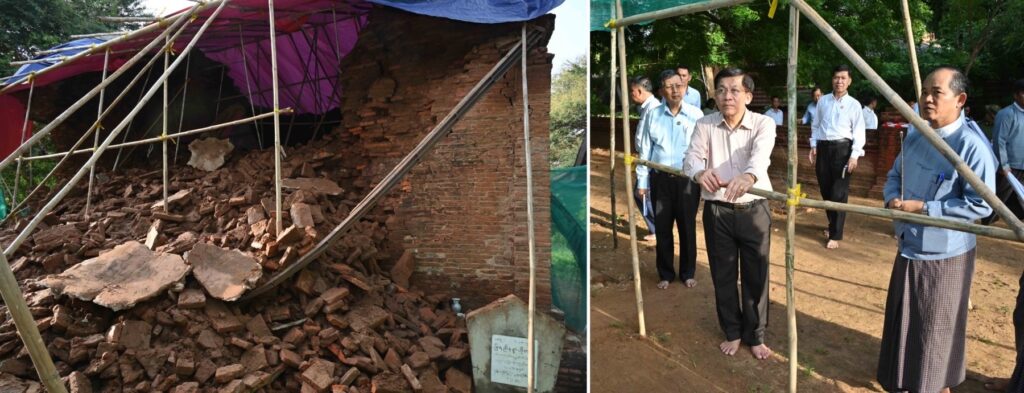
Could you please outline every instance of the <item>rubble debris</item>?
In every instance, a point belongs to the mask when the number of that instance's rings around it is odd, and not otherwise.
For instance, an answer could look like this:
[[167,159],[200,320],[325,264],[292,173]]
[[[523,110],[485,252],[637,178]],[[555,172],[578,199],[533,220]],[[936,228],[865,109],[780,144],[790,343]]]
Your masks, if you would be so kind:
[[79,263],[60,274],[44,278],[40,283],[59,294],[65,294],[83,300],[90,301],[116,311],[130,308],[139,302],[153,297],[162,292],[173,284],[181,281],[191,269],[179,255],[153,252],[137,241],[129,241],[95,258]]
[[194,140],[188,145],[191,156],[187,164],[193,167],[207,172],[216,170],[224,164],[226,155],[234,149],[234,145],[229,141],[225,139],[209,138]]
[[256,259],[237,250],[228,250],[205,243],[196,243],[190,251],[185,254],[185,260],[193,267],[193,274],[211,296],[226,301],[233,301],[238,299],[255,284],[262,274],[262,269]]
[[403,288],[410,288],[410,283],[409,281],[415,269],[415,263],[412,251],[410,250],[405,250],[401,256],[391,269],[390,273],[392,281],[397,285]]
[[340,187],[335,182],[325,178],[289,178],[287,179],[282,179],[281,188],[294,189],[335,196],[340,195],[345,191]]

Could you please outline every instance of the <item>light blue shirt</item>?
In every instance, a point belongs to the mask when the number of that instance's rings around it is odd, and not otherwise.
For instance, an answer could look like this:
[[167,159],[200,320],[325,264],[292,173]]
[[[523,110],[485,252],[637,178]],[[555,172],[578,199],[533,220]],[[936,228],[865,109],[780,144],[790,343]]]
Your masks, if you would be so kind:
[[996,153],[1002,167],[1009,167],[1015,169],[1024,169],[1024,109],[1015,102],[999,111],[996,116],[993,131],[993,136]]
[[864,121],[866,130],[878,130],[878,117],[874,111],[869,106],[864,106],[862,112],[863,110]]
[[650,110],[650,109],[661,105],[661,103],[653,94],[647,98],[643,103],[639,105],[638,111],[638,115],[642,118],[644,114]]
[[783,116],[784,112],[780,109],[769,108],[763,113],[774,121],[777,126],[780,126],[784,124]]
[[[683,102],[678,114],[673,115],[668,104],[662,105],[646,113],[638,127],[637,140],[637,150],[639,158],[682,170],[683,161],[690,142],[696,121],[703,116],[702,110]],[[637,165],[636,170],[638,184],[637,189],[649,189],[649,168],[642,165]]]
[[[966,222],[970,222],[989,216],[993,210],[969,184],[957,173],[952,165],[920,133],[916,132],[906,136],[903,153],[898,156],[888,174],[883,196],[887,205],[892,199],[900,197],[901,177],[905,187],[904,199],[925,201],[927,214],[932,217],[948,218]],[[900,255],[911,260],[936,260],[949,258],[965,253],[976,246],[975,234],[899,221],[894,221],[896,236],[900,238],[899,247]],[[983,135],[969,127],[961,116],[957,121],[935,130],[945,141],[991,189],[995,189],[995,157]],[[905,153],[908,161],[902,165]]]
[[815,102],[813,102],[808,105],[805,113],[801,120],[801,124],[808,125],[812,125],[813,128],[814,117],[816,114],[816,109],[817,107]]
[[699,109],[702,107],[702,102],[700,94],[697,90],[687,85],[687,91],[683,98],[683,102],[691,105]]
[[865,132],[865,127],[862,109],[862,105],[855,99],[848,94],[838,99],[831,93],[821,97],[816,106],[815,120],[812,124],[812,131],[810,141],[810,146],[815,149],[818,140],[837,140],[848,139],[852,140],[851,151],[851,158],[864,156]]

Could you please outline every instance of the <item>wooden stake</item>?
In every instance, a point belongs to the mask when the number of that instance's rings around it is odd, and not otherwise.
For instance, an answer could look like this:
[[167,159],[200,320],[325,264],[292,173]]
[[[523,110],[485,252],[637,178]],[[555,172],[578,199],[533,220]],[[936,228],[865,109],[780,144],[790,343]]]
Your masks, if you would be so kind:
[[[635,212],[636,208],[634,198],[627,197],[631,253],[634,279],[634,285],[638,317],[639,333],[642,337],[646,337],[646,331],[643,304],[643,300],[636,233],[636,221]],[[629,98],[626,72],[627,64],[624,28],[618,27],[618,43],[620,94],[620,99],[622,110],[623,136],[624,155],[631,156],[631,146],[629,115]],[[625,165],[624,175],[627,190],[631,190],[633,179],[632,175],[633,169],[630,165]],[[621,0],[616,0],[616,16],[622,18],[622,9]]]
[[[616,149],[615,94],[616,89],[615,84],[617,67],[617,33],[618,29],[611,29],[610,34],[611,38],[610,47],[611,58],[610,65],[610,84],[609,89],[610,95],[609,100],[610,110],[609,114],[610,132],[610,157],[613,157]],[[610,159],[609,186],[611,205],[611,217],[613,249],[617,249],[618,245],[618,223],[615,186],[615,174],[616,160]],[[614,3],[612,13],[615,14]],[[627,171],[632,168],[626,168]]]
[[526,23],[523,23],[521,33],[521,54],[523,109],[524,155],[526,174],[526,190],[528,237],[529,271],[528,314],[527,343],[527,393],[533,393],[535,389],[536,379],[534,358],[536,350],[534,329],[536,309],[536,265],[534,219],[531,148],[530,133],[528,87],[528,71],[527,62],[528,52]]
[[[796,192],[798,179],[797,174],[798,170],[797,129],[797,76],[799,32],[799,13],[794,7],[790,7],[790,23],[787,74],[787,93],[788,97],[787,126],[788,186],[792,193]],[[798,336],[794,288],[795,250],[796,204],[787,203],[786,238],[785,264],[786,268],[786,283],[789,374],[789,393],[797,393],[798,357]]]
[[[168,78],[164,78],[163,84],[162,127],[161,137],[162,143],[162,192],[163,208],[165,213],[169,213],[168,192],[168,151],[167,140],[168,118]],[[169,59],[171,47],[171,43],[169,39],[165,39],[165,44],[163,60],[164,60],[164,73],[167,74],[167,70],[169,63]]]
[[[24,144],[28,126],[30,119],[30,114],[35,82],[35,78],[30,79],[30,85],[28,97],[21,135],[20,144]],[[11,204],[12,206],[17,204],[17,195],[20,181],[21,163],[19,162],[16,166],[16,171],[14,179],[13,192],[11,195]]]
[[[93,128],[97,131],[93,133],[94,139],[94,143],[93,150],[99,145],[99,131],[102,118],[104,105],[105,89],[101,89],[99,96],[99,102],[97,110],[97,118]],[[93,190],[94,176],[95,167],[90,168],[88,182],[86,203],[85,206],[85,216],[88,220],[90,216],[91,206],[91,198]],[[107,76],[110,50],[108,49],[105,54],[104,59],[104,64],[102,72],[101,80],[105,80]],[[19,166],[21,162],[19,158]]]
[[896,109],[917,128],[925,138],[931,144],[950,162],[965,181],[973,187],[976,191],[1014,231],[1018,239],[1024,241],[1024,224],[1018,219],[983,181],[971,170],[960,156],[935,132],[933,128],[916,113],[864,60],[818,13],[803,0],[791,0],[791,4],[799,9],[801,13],[811,21],[853,64],[875,88],[879,90]]
[[901,3],[904,23],[907,37],[907,41],[915,89],[916,94],[915,99],[919,100],[922,93],[922,83],[917,59],[915,42],[913,33],[908,1],[909,0],[902,0]]
[[281,182],[281,158],[280,129],[279,104],[278,75],[276,35],[276,31],[274,13],[274,4],[273,0],[268,0],[269,23],[270,37],[273,97],[274,125],[274,164],[275,216],[275,233],[279,234],[283,232],[282,215]]

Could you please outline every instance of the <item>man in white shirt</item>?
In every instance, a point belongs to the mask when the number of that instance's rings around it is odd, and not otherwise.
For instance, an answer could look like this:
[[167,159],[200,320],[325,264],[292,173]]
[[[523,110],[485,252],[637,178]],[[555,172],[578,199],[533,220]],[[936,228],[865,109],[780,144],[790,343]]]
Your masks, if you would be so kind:
[[[768,313],[771,217],[765,198],[746,193],[752,187],[772,191],[768,170],[776,135],[776,126],[770,118],[746,109],[753,97],[754,83],[750,76],[737,68],[726,68],[715,76],[716,101],[720,111],[698,120],[684,162],[684,173],[700,185],[705,202],[703,219],[706,247],[714,285],[718,320],[726,338],[718,347],[725,355],[734,356],[741,343],[749,346],[756,359],[769,359],[772,351],[764,342]],[[738,292],[737,283],[739,277],[742,290]]]
[[780,108],[781,104],[781,99],[777,96],[771,96],[771,107],[766,110],[764,114],[769,117],[774,121],[777,126],[782,126],[784,123],[783,116],[783,112]]
[[866,104],[863,108],[863,112],[865,127],[866,130],[878,130],[878,117],[874,110],[877,108],[878,99],[870,95],[866,100]]
[[688,67],[682,65],[675,67],[675,72],[680,77],[685,88],[685,93],[682,101],[699,109],[702,107],[702,100],[699,92],[695,89],[689,86],[692,76]]
[[801,120],[801,124],[805,125],[809,125],[813,126],[814,121],[814,117],[816,114],[816,106],[822,95],[822,90],[818,87],[814,87],[812,90],[812,101],[808,104],[807,109],[804,115]]
[[[850,68],[846,65],[839,65],[834,69],[832,78],[833,92],[824,96],[818,101],[811,135],[809,161],[815,165],[820,192],[824,200],[847,203],[851,173],[857,168],[858,158],[864,155],[865,133],[864,117],[861,104],[847,93],[852,80]],[[826,212],[829,224],[826,233],[828,240],[825,246],[829,249],[836,249],[843,238],[843,230],[846,213],[828,210]]]
[[[661,105],[660,101],[653,94],[653,86],[651,80],[645,76],[639,76],[631,80],[630,85],[630,97],[633,102],[638,105],[638,113],[640,116],[640,122],[642,125],[644,115],[652,109]],[[654,241],[656,238],[655,234],[654,211],[653,205],[649,195],[641,196],[637,191],[635,179],[634,184],[634,198],[648,229],[649,234],[644,237],[644,241]],[[633,146],[639,146],[639,132],[637,132]]]

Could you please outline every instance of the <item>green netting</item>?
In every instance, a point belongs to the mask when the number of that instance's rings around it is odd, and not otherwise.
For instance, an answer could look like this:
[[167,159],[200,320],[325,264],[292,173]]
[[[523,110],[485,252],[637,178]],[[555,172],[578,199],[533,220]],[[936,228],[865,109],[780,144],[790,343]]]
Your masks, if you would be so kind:
[[[624,17],[650,12],[682,5],[706,2],[708,0],[623,0],[622,3]],[[614,0],[591,0],[590,5],[591,24],[590,31],[608,31],[605,25],[609,20],[613,19],[615,2]]]
[[586,328],[587,312],[587,270],[588,252],[586,226],[587,218],[586,206],[587,190],[587,166],[551,169],[551,217],[552,223],[551,248],[551,283],[553,304],[565,313],[566,325],[576,331],[582,331]]

